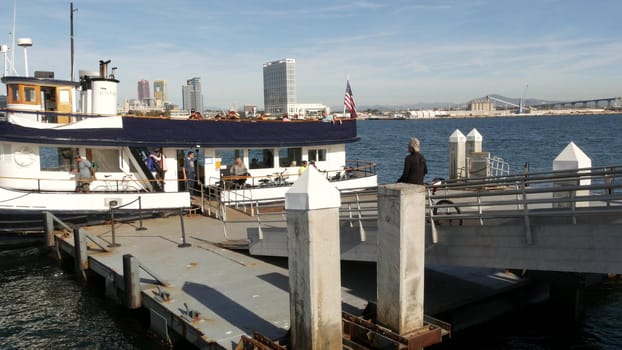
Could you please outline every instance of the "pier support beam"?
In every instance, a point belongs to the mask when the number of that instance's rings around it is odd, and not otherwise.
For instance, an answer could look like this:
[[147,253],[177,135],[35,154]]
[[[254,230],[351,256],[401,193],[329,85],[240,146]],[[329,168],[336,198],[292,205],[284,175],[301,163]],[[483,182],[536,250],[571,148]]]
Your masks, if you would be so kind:
[[136,258],[135,258],[130,254],[125,254],[123,257],[123,272],[126,306],[130,309],[136,309],[141,307],[141,298],[140,275],[140,265]]
[[289,285],[290,298],[291,348],[304,350],[337,349],[342,347],[340,253],[339,230],[339,218],[340,196],[338,190],[313,168],[309,167],[285,195],[285,207],[287,213]]
[[84,270],[88,269],[88,257],[86,241],[86,235],[82,233],[80,227],[76,227],[73,229],[74,243],[74,265],[76,274],[80,276],[82,279],[86,280],[86,276]]
[[46,246],[47,249],[50,250],[55,246],[54,233],[54,229],[55,227],[54,222],[54,218],[50,213],[46,212],[43,213],[44,218],[43,219],[45,224]]
[[425,216],[425,187],[420,185],[400,184],[378,186],[378,226],[377,289],[378,323],[402,335],[412,332],[417,329],[423,327],[424,311]]

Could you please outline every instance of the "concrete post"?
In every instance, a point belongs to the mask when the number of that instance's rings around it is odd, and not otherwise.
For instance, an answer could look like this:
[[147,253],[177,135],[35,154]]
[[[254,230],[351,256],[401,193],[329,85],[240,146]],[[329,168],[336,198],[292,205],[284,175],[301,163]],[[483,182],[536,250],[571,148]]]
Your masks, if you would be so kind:
[[409,333],[423,326],[424,309],[425,215],[425,187],[420,185],[400,184],[378,186],[378,237],[377,244],[378,248],[377,267],[377,305],[378,323],[385,326],[402,335]]
[[483,136],[479,133],[477,129],[473,128],[466,136],[466,154],[467,156],[472,153],[477,152],[482,152],[482,150]]
[[289,283],[290,298],[291,348],[304,350],[337,349],[342,347],[340,258],[339,219],[340,195],[337,189],[313,167],[309,167],[285,195],[285,208],[287,212]]
[[465,176],[469,178],[485,177],[490,175],[488,163],[489,153],[487,152],[482,152],[482,147],[483,137],[474,127],[466,136],[465,152],[466,156],[465,162],[467,170]]
[[[591,168],[592,164],[591,160],[574,142],[570,142],[564,149],[555,159],[553,162],[553,171],[561,171],[576,170],[582,168]],[[590,179],[582,179],[578,181],[574,180],[560,180],[555,183],[555,187],[584,186],[588,186],[592,183]],[[585,196],[589,195],[589,190],[584,190],[581,191],[554,192],[553,196],[558,199],[565,198],[570,199],[579,196]],[[589,206],[589,202],[578,202],[574,203],[568,202],[563,203],[553,203],[553,208],[570,208],[573,204],[577,207],[584,207]],[[577,176],[580,172],[576,172]]]
[[47,212],[43,212],[45,225],[46,243],[46,248],[49,250],[55,246],[54,231],[55,227],[54,223],[54,219],[51,213]]
[[141,295],[139,263],[131,254],[125,254],[123,257],[123,274],[126,306],[130,309],[136,309],[141,307]]
[[86,241],[86,237],[78,226],[73,229],[74,243],[74,265],[76,274],[80,275],[84,279],[86,279],[86,274],[85,276],[84,270],[88,268],[88,257]]
[[449,179],[457,179],[465,176],[465,147],[466,137],[460,132],[457,128],[449,137],[449,163]]

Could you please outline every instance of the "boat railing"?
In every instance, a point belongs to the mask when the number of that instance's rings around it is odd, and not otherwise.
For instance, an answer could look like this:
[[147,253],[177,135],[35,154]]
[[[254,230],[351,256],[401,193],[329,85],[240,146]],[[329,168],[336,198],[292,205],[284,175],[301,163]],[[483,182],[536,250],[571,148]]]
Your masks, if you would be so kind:
[[[296,167],[292,173],[292,168],[279,168],[274,174],[256,175],[224,175],[219,178],[214,177],[210,177],[207,183],[225,190],[230,190],[234,191],[252,188],[288,186],[292,184],[292,179],[296,180],[299,174]],[[341,181],[356,178],[362,178],[376,175],[376,166],[375,162],[355,160],[347,160],[346,165],[337,169],[318,169],[318,171],[326,177],[330,181]]]
[[[0,186],[17,190],[40,192],[73,192],[75,189],[76,178],[57,178],[17,177],[5,176],[0,178]],[[108,174],[98,173],[95,178],[90,184],[90,192],[96,192],[119,193],[146,192],[150,182],[161,180],[140,179],[130,174],[123,175],[120,179]]]

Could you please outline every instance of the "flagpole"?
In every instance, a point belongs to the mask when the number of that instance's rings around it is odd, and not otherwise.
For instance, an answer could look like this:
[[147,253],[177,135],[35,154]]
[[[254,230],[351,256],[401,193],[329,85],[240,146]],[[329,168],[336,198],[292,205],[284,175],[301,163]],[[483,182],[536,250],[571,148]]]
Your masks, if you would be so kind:
[[[346,116],[346,107],[344,102],[343,111],[343,118],[347,117]],[[349,82],[349,74],[347,74],[347,85]]]

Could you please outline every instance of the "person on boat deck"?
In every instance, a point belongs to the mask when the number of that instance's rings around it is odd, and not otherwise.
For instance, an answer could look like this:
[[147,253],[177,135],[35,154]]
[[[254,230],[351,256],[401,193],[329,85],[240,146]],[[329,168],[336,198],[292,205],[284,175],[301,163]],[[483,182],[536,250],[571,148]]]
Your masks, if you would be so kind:
[[308,164],[309,163],[305,160],[302,161],[302,165],[299,169],[298,174],[299,176],[303,174],[307,169]]
[[76,174],[75,178],[76,180],[76,192],[83,192],[85,193],[90,191],[90,183],[96,179],[95,170],[91,162],[86,159],[86,158],[76,154],[75,158],[77,166],[76,168],[72,170],[72,173]]
[[405,157],[403,172],[402,176],[397,181],[397,182],[423,185],[423,181],[424,177],[427,173],[427,167],[425,158],[420,152],[420,141],[416,138],[412,137],[408,146],[409,155]]
[[327,111],[323,110],[325,111],[322,111],[320,120],[324,122],[327,122],[334,123],[333,117],[332,115],[328,115]]
[[250,175],[247,168],[240,157],[239,159],[239,157],[235,159],[235,163],[231,166],[230,173],[230,175],[237,177],[244,177],[242,178],[238,178],[233,180],[233,182],[239,186],[243,186],[245,184],[246,180],[246,176]]
[[332,115],[328,115],[327,111],[322,111],[321,120],[323,122],[329,122],[332,124],[333,124],[337,123],[342,124],[342,121],[338,118]]
[[157,149],[155,155],[150,153],[149,157],[158,165],[159,170],[158,172],[156,167],[156,177],[159,181],[163,191],[164,189],[164,176],[167,170],[166,158],[164,154],[163,155],[162,150],[161,148]]
[[191,196],[195,191],[196,174],[195,170],[194,151],[189,151],[186,158],[184,160],[184,165],[182,169],[183,178],[186,184],[186,189],[190,192]]
[[199,120],[203,119],[203,117],[200,112],[196,111],[193,109],[191,112],[190,117],[187,119],[194,120]]
[[238,120],[240,119],[240,115],[234,110],[229,110],[227,117],[227,119],[234,120]]

